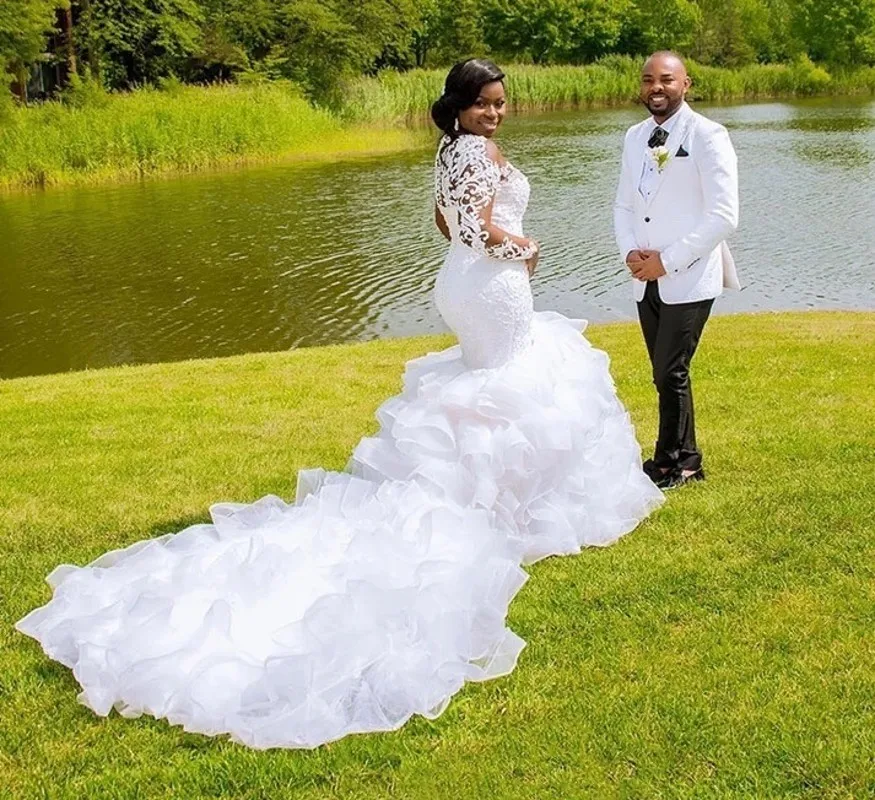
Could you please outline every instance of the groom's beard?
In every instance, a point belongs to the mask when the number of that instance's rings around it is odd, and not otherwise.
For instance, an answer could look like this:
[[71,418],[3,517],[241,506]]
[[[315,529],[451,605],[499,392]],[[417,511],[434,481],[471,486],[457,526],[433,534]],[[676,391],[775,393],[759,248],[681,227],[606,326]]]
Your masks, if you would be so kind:
[[684,101],[683,97],[675,99],[671,98],[667,98],[667,104],[662,108],[654,107],[651,103],[649,99],[643,101],[643,103],[653,117],[659,116],[666,120],[674,115],[680,108]]

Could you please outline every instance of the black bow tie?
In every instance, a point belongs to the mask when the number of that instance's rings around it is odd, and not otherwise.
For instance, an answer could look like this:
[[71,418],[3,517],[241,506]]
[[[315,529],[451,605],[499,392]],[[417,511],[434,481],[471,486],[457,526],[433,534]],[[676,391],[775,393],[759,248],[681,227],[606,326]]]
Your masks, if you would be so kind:
[[663,146],[666,142],[669,136],[669,132],[659,126],[657,126],[652,133],[647,143],[649,148],[659,147]]

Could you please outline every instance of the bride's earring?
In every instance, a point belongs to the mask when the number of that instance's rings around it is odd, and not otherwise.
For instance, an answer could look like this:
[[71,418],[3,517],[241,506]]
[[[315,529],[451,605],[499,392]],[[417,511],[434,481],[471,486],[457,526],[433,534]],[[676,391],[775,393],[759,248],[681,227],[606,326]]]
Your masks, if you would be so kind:
[[454,122],[454,129],[455,131],[459,131],[460,126],[458,117],[457,116]]

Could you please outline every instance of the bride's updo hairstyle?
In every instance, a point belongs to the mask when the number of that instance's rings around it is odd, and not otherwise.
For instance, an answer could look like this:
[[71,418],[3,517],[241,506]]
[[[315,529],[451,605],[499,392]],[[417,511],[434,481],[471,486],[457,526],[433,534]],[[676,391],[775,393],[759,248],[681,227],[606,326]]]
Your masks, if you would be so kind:
[[434,122],[439,129],[453,139],[460,135],[457,126],[458,113],[471,107],[477,99],[484,85],[497,81],[504,81],[505,75],[497,65],[487,59],[471,59],[453,65],[447,76],[443,93],[431,106],[431,115]]

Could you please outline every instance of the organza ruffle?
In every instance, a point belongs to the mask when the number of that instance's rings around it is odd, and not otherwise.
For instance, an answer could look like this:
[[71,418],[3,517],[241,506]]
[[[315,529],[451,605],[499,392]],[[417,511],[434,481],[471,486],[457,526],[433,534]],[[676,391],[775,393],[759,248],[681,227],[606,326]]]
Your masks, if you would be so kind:
[[533,316],[531,344],[524,353],[496,369],[467,369],[459,346],[409,362],[404,377],[404,392],[383,404],[377,413],[381,428],[377,436],[363,439],[354,451],[349,470],[371,480],[413,480],[450,502],[493,511],[504,533],[518,540],[526,564],[547,556],[577,553],[582,546],[607,545],[633,529],[664,497],[642,471],[640,450],[629,416],[618,399],[609,371],[607,354],[592,347],[580,333],[587,323],[544,311]]
[[371,483],[351,476],[306,475],[318,488],[296,507],[270,496],[248,506],[221,505],[212,507],[213,522],[106,554],[85,568],[61,566],[47,578],[55,593],[50,603],[23,618],[15,627],[40,641],[49,656],[71,668],[82,689],[80,701],[102,716],[114,708],[129,718],[145,713],[202,734],[230,733],[233,739],[255,748],[312,747],[348,734],[396,729],[415,713],[435,718],[466,680],[482,680],[511,672],[524,643],[504,626],[508,604],[525,580],[518,557],[491,524],[487,512],[455,506],[411,483]]
[[15,626],[40,642],[48,656],[70,667],[82,688],[79,700],[99,714],[150,715],[207,735],[225,734],[254,748],[311,747],[354,733],[396,729],[414,714],[436,717],[466,681],[487,679],[511,672],[524,643],[505,626],[508,605],[527,577],[519,564],[612,542],[635,527],[663,498],[640,469],[640,452],[628,416],[616,397],[605,354],[592,348],[580,334],[582,323],[547,313],[535,315],[529,349],[495,369],[466,369],[458,346],[408,363],[402,393],[379,408],[380,433],[359,442],[347,473],[301,472],[295,506],[269,496],[249,505],[213,506],[211,522],[108,553],[86,567],[60,566],[48,577],[54,597]]

